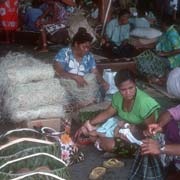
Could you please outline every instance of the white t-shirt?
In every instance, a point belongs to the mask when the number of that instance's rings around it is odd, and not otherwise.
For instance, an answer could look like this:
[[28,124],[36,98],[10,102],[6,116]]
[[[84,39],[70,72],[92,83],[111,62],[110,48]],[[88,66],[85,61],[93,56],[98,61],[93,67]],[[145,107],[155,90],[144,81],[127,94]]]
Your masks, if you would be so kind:
[[170,0],[169,3],[170,8],[171,8],[176,11],[177,11],[178,7],[178,0]]

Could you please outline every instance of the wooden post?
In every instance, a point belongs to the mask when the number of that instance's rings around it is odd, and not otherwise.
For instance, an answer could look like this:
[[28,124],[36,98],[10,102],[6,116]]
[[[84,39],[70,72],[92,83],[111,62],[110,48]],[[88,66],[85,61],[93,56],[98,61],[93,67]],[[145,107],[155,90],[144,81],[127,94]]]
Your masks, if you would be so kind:
[[[108,6],[109,0],[100,0],[98,1],[99,11],[99,19],[101,23],[103,23],[105,18],[106,12]],[[111,18],[111,7],[107,17],[107,23]]]

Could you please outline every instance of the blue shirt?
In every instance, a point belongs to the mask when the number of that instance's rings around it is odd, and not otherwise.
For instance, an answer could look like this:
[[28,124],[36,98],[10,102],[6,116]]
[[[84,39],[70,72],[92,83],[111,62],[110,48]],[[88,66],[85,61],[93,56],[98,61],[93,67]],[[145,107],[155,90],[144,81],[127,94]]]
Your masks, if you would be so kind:
[[26,10],[25,19],[26,29],[32,31],[39,31],[39,30],[35,25],[35,23],[39,16],[40,16],[44,13],[43,12],[41,9],[37,8],[29,8]]
[[114,43],[118,46],[120,46],[123,40],[124,41],[125,39],[129,39],[130,25],[128,24],[124,25],[120,25],[117,18],[115,19],[113,19],[107,24],[106,29],[106,35],[110,41]]
[[55,61],[59,62],[65,71],[70,73],[78,75],[83,76],[86,74],[91,73],[91,72],[95,67],[96,69],[96,63],[94,58],[92,54],[89,52],[84,55],[81,62],[79,63],[75,58],[71,48],[69,47],[65,48],[63,48],[59,51],[55,57]]

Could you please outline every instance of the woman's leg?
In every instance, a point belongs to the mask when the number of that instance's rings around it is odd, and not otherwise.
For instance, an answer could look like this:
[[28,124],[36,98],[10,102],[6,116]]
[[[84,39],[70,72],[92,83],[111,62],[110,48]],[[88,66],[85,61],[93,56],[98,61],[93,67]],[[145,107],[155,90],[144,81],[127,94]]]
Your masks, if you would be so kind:
[[41,47],[43,48],[39,49],[39,52],[48,52],[47,43],[47,39],[46,32],[43,28],[40,30],[41,36],[41,44],[42,42]]

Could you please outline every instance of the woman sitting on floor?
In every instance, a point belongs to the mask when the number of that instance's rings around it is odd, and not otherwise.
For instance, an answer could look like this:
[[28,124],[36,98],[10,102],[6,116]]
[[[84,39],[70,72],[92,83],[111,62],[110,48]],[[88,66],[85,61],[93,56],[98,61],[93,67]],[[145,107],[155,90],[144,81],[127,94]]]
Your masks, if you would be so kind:
[[[126,70],[121,70],[123,71],[119,71],[115,77],[115,83],[119,91],[113,95],[112,104],[103,112],[98,115],[93,119],[89,120],[83,124],[83,126],[76,132],[75,137],[78,138],[83,134],[91,137],[92,141],[94,141],[97,148],[110,152],[115,152],[122,155],[128,155],[134,152],[135,148],[130,144],[124,136],[119,133],[119,129],[125,127],[129,123],[129,129],[133,129],[135,124],[143,129],[143,127],[153,122],[156,122],[158,115],[158,110],[160,107],[158,103],[151,97],[144,92],[139,89],[136,85],[135,79],[133,75],[130,71]],[[117,115],[117,118],[110,118]]]
[[166,16],[162,22],[162,29],[164,33],[162,35],[159,39],[157,43],[155,45],[154,43],[143,47],[146,48],[151,48],[155,47],[155,51],[154,52],[146,51],[136,57],[138,60],[137,64],[138,62],[137,68],[141,75],[145,75],[148,80],[153,83],[156,83],[160,85],[163,85],[166,81],[167,76],[170,71],[171,70],[175,68],[180,66],[180,37],[178,32],[174,29],[172,18],[168,16]]
[[[180,129],[179,125],[180,121],[180,105],[175,106],[169,109],[163,113],[160,116],[157,124],[150,124],[148,127],[147,135],[151,136],[158,135],[158,139],[157,140],[149,138],[146,138],[141,146],[141,150],[143,155],[150,154],[155,155],[159,155],[161,159],[161,161],[163,165],[166,169],[167,177],[168,175],[168,180],[174,179],[179,179],[180,177]],[[163,134],[159,134],[158,132],[163,132]]]
[[105,81],[99,73],[96,64],[95,60],[93,56],[89,51],[91,46],[92,39],[93,39],[91,35],[87,32],[85,28],[79,28],[78,32],[77,32],[73,38],[72,42],[72,46],[61,49],[55,57],[55,69],[58,76],[61,77],[61,82],[66,86],[67,90],[70,94],[75,104],[79,102],[84,104],[88,100],[90,104],[98,99],[91,99],[95,94],[99,93],[99,87],[103,93],[104,92],[109,88],[109,84]]

